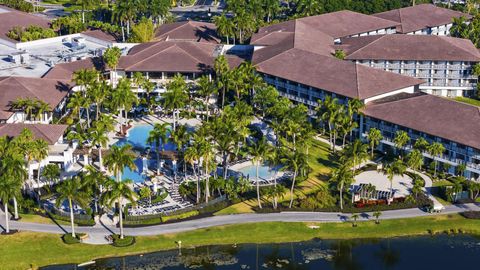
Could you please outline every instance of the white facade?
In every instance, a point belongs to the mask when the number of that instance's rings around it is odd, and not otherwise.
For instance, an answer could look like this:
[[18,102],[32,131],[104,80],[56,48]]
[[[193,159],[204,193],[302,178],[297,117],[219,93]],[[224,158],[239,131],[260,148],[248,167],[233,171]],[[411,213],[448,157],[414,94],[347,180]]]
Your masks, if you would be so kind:
[[425,80],[425,83],[420,85],[420,90],[430,94],[449,97],[466,96],[473,95],[476,88],[478,77],[474,75],[472,68],[475,63],[471,62],[457,61],[453,62],[445,61],[398,61],[376,60],[356,60],[357,63],[376,68],[379,68],[388,71]]

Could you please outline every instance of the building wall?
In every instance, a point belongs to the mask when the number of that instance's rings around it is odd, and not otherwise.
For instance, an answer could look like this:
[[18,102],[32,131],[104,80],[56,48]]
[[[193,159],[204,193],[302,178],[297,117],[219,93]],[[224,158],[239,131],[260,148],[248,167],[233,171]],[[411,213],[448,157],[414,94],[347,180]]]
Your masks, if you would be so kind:
[[[396,34],[396,29],[395,27],[391,27],[391,28],[380,29],[368,32],[360,33],[343,37],[343,38],[352,37],[367,36],[376,35],[395,34]],[[341,38],[338,38],[334,40],[335,43],[339,43],[341,42]]]
[[412,32],[407,33],[405,34],[416,35],[433,35],[446,36],[450,36],[450,30],[453,25],[452,23],[448,23],[450,24],[441,25],[433,27],[429,27],[419,30]]
[[425,80],[420,89],[428,93],[437,95],[454,97],[459,96],[468,96],[473,95],[479,78],[473,74],[473,66],[477,63],[465,61],[450,62],[446,61],[406,61],[400,60],[396,61],[378,60],[358,60],[355,62],[368,66],[381,69],[392,72]]
[[[451,166],[448,172],[454,174],[456,167],[460,164],[465,164],[467,168],[465,176],[470,179],[478,179],[480,174],[480,150],[470,147],[445,139],[428,134],[381,120],[372,118],[364,115],[361,119],[360,128],[360,132],[362,139],[366,141],[368,132],[372,128],[376,128],[382,131],[383,139],[378,149],[385,152],[388,147],[394,147],[393,141],[397,131],[406,131],[411,139],[410,143],[406,147],[407,151],[411,151],[416,140],[420,137],[422,137],[430,143],[437,142],[442,143],[446,150],[441,157],[435,158],[441,163],[448,164]],[[433,157],[427,153],[423,153],[426,159],[433,161]]]

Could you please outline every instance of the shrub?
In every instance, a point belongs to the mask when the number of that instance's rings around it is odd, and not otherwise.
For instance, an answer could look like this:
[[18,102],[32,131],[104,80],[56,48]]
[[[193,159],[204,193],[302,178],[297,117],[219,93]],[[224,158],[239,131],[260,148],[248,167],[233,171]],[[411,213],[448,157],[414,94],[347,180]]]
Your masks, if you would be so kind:
[[191,211],[175,215],[169,216],[164,216],[160,219],[162,219],[162,222],[166,222],[175,220],[179,220],[184,219],[198,215],[199,215],[199,211],[195,210]]
[[35,25],[31,25],[25,28],[16,26],[7,33],[7,36],[12,39],[15,40],[23,42],[32,41],[40,39],[49,38],[57,36],[55,32],[52,29],[44,28]]
[[74,237],[69,233],[62,235],[62,239],[65,244],[73,244],[80,243],[80,237],[84,236],[86,234],[81,233],[77,233],[76,236],[77,237]]
[[480,211],[469,211],[461,213],[462,216],[469,219],[480,219]]
[[112,245],[116,247],[127,247],[132,245],[135,244],[135,238],[132,236],[124,236],[123,240],[122,238],[121,240],[120,235],[115,235],[117,234],[113,235],[112,236],[113,241]]
[[27,12],[33,12],[33,4],[30,3],[23,0],[0,0],[0,4],[11,8],[16,9],[20,11]]

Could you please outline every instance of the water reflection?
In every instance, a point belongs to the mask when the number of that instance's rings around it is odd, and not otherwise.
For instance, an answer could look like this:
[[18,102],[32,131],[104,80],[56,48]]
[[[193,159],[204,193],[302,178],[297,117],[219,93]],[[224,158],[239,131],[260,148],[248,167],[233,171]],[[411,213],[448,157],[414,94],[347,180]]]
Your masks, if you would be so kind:
[[166,269],[178,270],[193,269],[218,270],[229,269],[254,270],[267,269],[304,270],[330,269],[334,270],[387,269],[459,269],[463,267],[471,267],[477,264],[480,253],[480,243],[478,239],[466,236],[441,236],[433,237],[404,238],[385,240],[326,241],[317,240],[308,242],[259,245],[248,244],[242,245],[209,246],[182,250],[180,254],[178,250],[115,258],[100,259],[93,265],[79,268],[73,265],[50,266],[42,269],[54,270],[63,269],[101,270],[105,269],[146,270]]

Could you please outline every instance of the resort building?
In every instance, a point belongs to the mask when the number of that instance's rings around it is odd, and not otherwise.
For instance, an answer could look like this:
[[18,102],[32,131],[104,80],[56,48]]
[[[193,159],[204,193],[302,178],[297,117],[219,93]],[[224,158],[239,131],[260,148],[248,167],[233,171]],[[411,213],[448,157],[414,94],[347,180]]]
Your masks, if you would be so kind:
[[68,172],[73,169],[73,165],[76,161],[74,159],[73,153],[76,146],[75,144],[71,145],[63,141],[64,134],[68,126],[64,125],[29,124],[15,123],[7,123],[5,124],[0,124],[0,137],[6,136],[9,137],[17,137],[25,129],[29,129],[32,133],[35,139],[42,139],[48,143],[48,157],[39,163],[36,161],[32,161],[28,170],[29,176],[37,177],[38,170],[49,164],[56,164],[61,168],[63,172]]
[[[0,77],[0,123],[38,123],[47,124],[52,122],[54,116],[61,116],[65,112],[66,100],[72,86],[66,81],[52,79],[17,77]],[[45,103],[48,107],[36,108],[38,104],[34,104],[37,100]],[[24,104],[20,104],[19,100],[29,100]],[[15,106],[16,101],[19,103]]]
[[[480,135],[479,116],[479,108],[432,95],[426,93],[453,97],[471,94],[477,83],[478,77],[473,75],[472,67],[480,61],[480,54],[470,41],[451,37],[411,35],[385,35],[384,30],[373,32],[371,28],[384,29],[385,25],[372,26],[361,20],[355,23],[342,25],[342,21],[338,18],[335,25],[326,24],[322,15],[279,23],[262,28],[252,38],[251,44],[255,47],[252,61],[267,83],[277,88],[282,96],[287,97],[295,103],[304,103],[312,116],[318,100],[323,100],[327,96],[337,97],[341,104],[352,98],[360,99],[365,104],[364,115],[359,118],[360,123],[358,133],[363,140],[370,128],[375,127],[381,129],[384,136],[380,149],[386,152],[391,145],[397,130],[406,130],[412,138],[407,151],[418,137],[423,137],[430,142],[441,142],[447,150],[441,157],[432,157],[427,153],[423,153],[427,160],[437,160],[452,173],[459,164],[466,164],[465,176],[471,179],[478,179],[480,174],[480,147],[478,143]],[[333,56],[337,50],[342,50],[346,53],[344,61]],[[313,21],[323,21],[323,24],[312,24]],[[353,14],[349,12],[333,14]],[[402,31],[407,28],[396,28]]]
[[[140,72],[151,81],[157,83],[157,89],[154,91],[160,91],[164,88],[166,83],[176,75],[181,74],[188,82],[196,79],[203,75],[211,75],[215,59],[220,55],[225,54],[232,68],[237,66],[244,61],[244,58],[250,57],[248,52],[244,53],[233,50],[225,50],[224,45],[211,43],[182,41],[157,41],[136,45],[129,51],[127,55],[121,57],[117,69],[117,74],[113,76],[116,78],[126,77],[131,78],[134,72]],[[138,89],[139,93],[144,90]]]
[[438,7],[432,4],[421,4],[413,6],[397,9],[375,14],[373,16],[387,20],[393,21],[399,24],[396,30],[397,33],[405,34],[426,35],[439,35],[441,36],[450,35],[450,30],[453,24],[453,18],[465,17],[469,21],[472,17],[471,15],[449,9]]
[[284,22],[260,28],[257,33],[252,36],[251,40],[251,44],[257,46],[268,45],[272,45],[275,41],[296,31],[296,27],[300,25],[302,27],[321,32],[322,36],[327,36],[333,39],[334,42],[340,42],[340,38],[353,37],[375,35],[392,34],[396,33],[396,28],[399,24],[395,22],[351,11],[345,10],[336,12],[303,18]]
[[[383,139],[378,149],[385,151],[394,148],[394,138],[397,131],[406,131],[411,139],[406,147],[407,151],[411,149],[417,139],[421,137],[430,142],[440,142],[447,150],[436,159],[441,163],[449,165],[449,172],[454,174],[458,165],[462,164],[466,165],[465,176],[470,179],[478,179],[480,175],[480,124],[480,115],[478,107],[423,93],[415,94],[401,94],[395,95],[369,103],[363,111],[364,115],[361,120],[360,131],[362,138],[366,140],[366,135],[371,128],[376,128],[382,131]],[[424,151],[423,155],[429,160],[433,162],[433,157]]]
[[408,76],[419,78],[425,81],[419,88],[430,94],[452,97],[474,95],[478,79],[473,73],[473,66],[480,61],[480,53],[470,40],[441,36],[426,35],[422,36],[408,35],[383,35],[381,36],[374,36],[342,39],[341,43],[337,48],[343,50],[346,54],[345,59],[361,64]]
[[180,41],[203,42],[217,44],[221,44],[221,39],[217,33],[215,24],[211,23],[193,21],[186,21],[164,24],[162,25],[156,30],[154,39],[158,41]]

